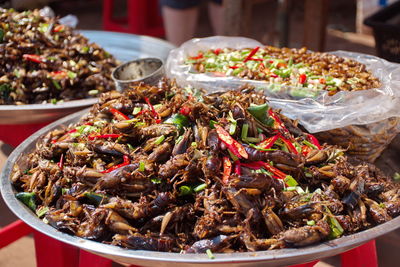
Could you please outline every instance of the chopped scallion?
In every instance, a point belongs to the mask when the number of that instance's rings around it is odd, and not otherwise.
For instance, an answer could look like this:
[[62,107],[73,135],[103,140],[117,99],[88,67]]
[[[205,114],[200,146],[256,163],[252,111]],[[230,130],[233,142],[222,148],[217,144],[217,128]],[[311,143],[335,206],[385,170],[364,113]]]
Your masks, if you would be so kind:
[[312,226],[316,225],[315,224],[315,221],[313,220],[309,220],[308,222],[307,220],[307,225]]
[[246,141],[248,133],[249,125],[247,124],[243,124],[241,132],[241,139],[244,141]]
[[141,172],[145,171],[145,163],[142,161],[139,162],[139,166],[138,170]]
[[137,115],[140,111],[141,113],[142,108],[140,107],[135,107],[132,113],[133,115]]
[[209,259],[215,259],[215,257],[210,249],[208,249],[207,248],[206,253]]
[[179,195],[182,196],[188,195],[191,194],[192,190],[190,187],[185,185],[186,186],[180,186],[179,191],[180,191]]
[[195,192],[199,192],[203,190],[207,187],[207,184],[203,183],[204,184],[201,184],[197,186],[192,190]]
[[298,185],[297,181],[291,176],[289,175],[287,175],[284,180],[287,185],[291,187],[294,187]]
[[165,140],[165,136],[163,135],[160,136],[156,139],[154,143],[157,145],[159,145]]

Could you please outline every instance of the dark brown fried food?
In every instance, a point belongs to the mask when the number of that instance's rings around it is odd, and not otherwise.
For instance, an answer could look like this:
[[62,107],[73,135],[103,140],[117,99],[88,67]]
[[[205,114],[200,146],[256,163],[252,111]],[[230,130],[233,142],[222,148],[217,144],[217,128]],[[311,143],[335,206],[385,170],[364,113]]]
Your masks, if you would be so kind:
[[60,101],[89,98],[114,89],[114,84],[111,78],[111,71],[118,63],[113,57],[96,44],[90,43],[88,39],[76,32],[70,27],[59,23],[59,19],[42,16],[40,10],[36,10],[20,12],[0,8],[0,104],[27,104],[56,103]]
[[[32,201],[26,203],[55,228],[73,235],[133,249],[192,253],[250,251],[305,246],[359,231],[390,220],[400,214],[399,185],[390,180],[372,164],[351,165],[340,148],[320,144],[299,130],[294,122],[289,124],[290,130],[286,127],[287,117],[281,123],[279,114],[271,109],[265,114],[276,114],[273,123],[260,125],[249,111],[250,104],[260,105],[265,103],[265,99],[250,88],[197,98],[195,93],[179,89],[174,83],[164,80],[159,87],[140,84],[125,93],[112,92],[104,94],[90,112],[76,124],[50,132],[38,142],[35,150],[27,156],[26,169],[16,165],[11,179],[19,194]],[[123,115],[110,113],[109,107],[118,108]]]

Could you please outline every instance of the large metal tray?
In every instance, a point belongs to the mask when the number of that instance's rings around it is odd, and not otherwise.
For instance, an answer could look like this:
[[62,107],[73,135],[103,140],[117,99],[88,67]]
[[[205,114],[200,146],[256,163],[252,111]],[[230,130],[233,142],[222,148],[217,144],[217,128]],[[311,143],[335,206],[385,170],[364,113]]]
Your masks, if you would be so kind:
[[33,228],[49,236],[58,240],[116,261],[144,266],[169,266],[173,264],[177,266],[194,266],[212,264],[220,264],[226,266],[259,266],[266,263],[270,266],[276,266],[289,265],[306,262],[327,257],[341,253],[382,235],[394,230],[400,226],[400,217],[365,231],[320,244],[303,248],[291,249],[285,249],[255,252],[224,254],[215,254],[215,259],[211,260],[205,255],[168,253],[124,249],[117,247],[83,239],[60,232],[38,219],[35,214],[14,197],[15,192],[10,181],[10,176],[14,163],[21,164],[24,160],[24,156],[35,148],[35,144],[40,136],[51,130],[61,126],[70,124],[78,121],[81,116],[85,114],[88,110],[84,110],[61,119],[43,128],[31,136],[15,149],[8,159],[0,177],[0,189],[4,199],[9,208],[22,220]]
[[[121,61],[129,61],[137,58],[150,57],[157,57],[165,61],[170,50],[174,48],[172,44],[157,38],[150,37],[131,34],[111,32],[101,31],[86,31],[79,31],[91,41],[98,44],[111,54]],[[0,124],[12,125],[13,124],[28,124],[50,122],[92,105],[97,102],[96,98],[89,99],[75,100],[62,103],[52,104],[9,105],[0,105]]]

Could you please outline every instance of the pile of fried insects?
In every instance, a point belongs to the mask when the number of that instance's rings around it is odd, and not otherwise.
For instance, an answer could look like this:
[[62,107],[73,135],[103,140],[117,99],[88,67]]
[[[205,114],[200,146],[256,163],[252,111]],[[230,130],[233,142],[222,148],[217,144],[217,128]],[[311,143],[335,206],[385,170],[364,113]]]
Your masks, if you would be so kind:
[[14,167],[11,179],[18,192],[16,196],[48,224],[59,230],[79,237],[133,249],[190,253],[239,252],[306,246],[367,229],[390,220],[400,213],[399,185],[395,183],[372,164],[365,163],[351,165],[341,149],[327,145],[321,145],[313,135],[305,133],[292,121],[270,108],[266,99],[251,88],[206,95],[190,88],[181,89],[172,82],[163,79],[158,86],[138,85],[123,93],[113,92],[104,93],[88,115],[75,124],[49,132],[39,140],[34,151],[27,155],[24,162]]

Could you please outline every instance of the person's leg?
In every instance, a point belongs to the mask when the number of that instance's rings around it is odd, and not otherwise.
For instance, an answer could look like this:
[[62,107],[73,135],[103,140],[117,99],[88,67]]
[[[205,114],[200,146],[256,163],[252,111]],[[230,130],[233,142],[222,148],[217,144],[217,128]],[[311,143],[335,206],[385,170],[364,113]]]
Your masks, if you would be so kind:
[[179,46],[184,42],[192,38],[195,32],[196,27],[197,23],[198,13],[198,8],[199,0],[161,0],[160,2],[162,9],[164,24],[167,40],[175,45]]
[[215,35],[223,35],[224,33],[224,9],[222,4],[222,0],[214,0],[209,2],[208,8],[209,12],[209,15],[213,29]]

